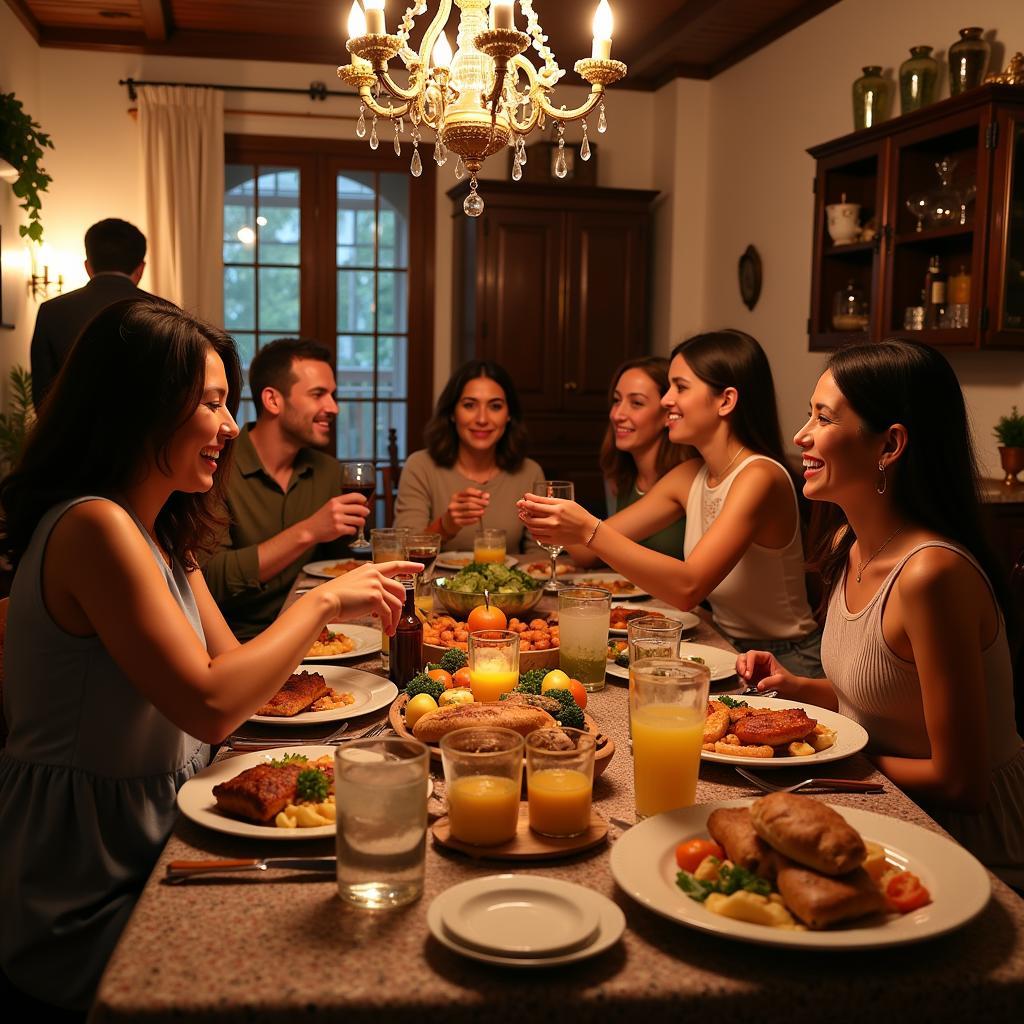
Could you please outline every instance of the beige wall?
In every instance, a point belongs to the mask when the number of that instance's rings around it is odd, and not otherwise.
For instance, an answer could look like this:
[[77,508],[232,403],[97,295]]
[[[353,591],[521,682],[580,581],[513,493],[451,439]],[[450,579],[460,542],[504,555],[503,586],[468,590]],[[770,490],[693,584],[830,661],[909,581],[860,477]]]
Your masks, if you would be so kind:
[[[710,110],[711,123],[709,222],[713,227],[703,251],[707,262],[706,325],[731,325],[750,331],[763,342],[772,360],[784,429],[788,431],[803,421],[809,395],[825,358],[807,351],[806,321],[809,309],[813,207],[811,188],[814,166],[806,148],[852,131],[851,84],[865,64],[881,64],[891,73],[907,55],[911,44],[933,44],[943,64],[947,48],[965,23],[996,28],[1003,64],[1006,51],[1024,50],[1024,2],[1016,0],[920,0],[844,0],[712,81]],[[991,430],[996,418],[1014,402],[1024,405],[1024,353],[959,353],[950,357],[964,387],[983,464],[990,475],[998,475],[999,460]],[[758,248],[764,262],[764,289],[756,309],[749,313],[740,301],[736,275],[736,260],[750,242]],[[948,82],[943,82],[941,96],[948,96]]]

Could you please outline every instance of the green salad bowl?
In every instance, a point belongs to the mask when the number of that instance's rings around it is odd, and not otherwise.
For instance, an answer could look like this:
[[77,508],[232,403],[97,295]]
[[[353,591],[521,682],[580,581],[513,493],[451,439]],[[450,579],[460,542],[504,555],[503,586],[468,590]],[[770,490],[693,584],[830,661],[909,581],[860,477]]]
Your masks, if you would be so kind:
[[[433,582],[432,589],[436,612],[440,607],[463,621],[473,608],[484,604],[484,595],[480,593],[465,593],[453,592],[447,588],[448,577],[438,577]],[[543,595],[543,588],[539,583],[535,590],[515,593],[489,593],[490,603],[501,610],[508,617],[516,616],[520,617],[535,607]]]

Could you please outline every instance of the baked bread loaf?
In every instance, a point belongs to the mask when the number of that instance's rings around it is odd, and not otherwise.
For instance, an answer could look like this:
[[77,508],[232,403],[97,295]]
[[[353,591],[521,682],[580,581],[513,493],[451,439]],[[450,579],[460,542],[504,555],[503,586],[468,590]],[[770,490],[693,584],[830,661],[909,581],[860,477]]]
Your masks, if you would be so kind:
[[413,736],[424,742],[437,742],[448,733],[460,728],[484,726],[511,729],[525,736],[539,728],[551,727],[557,724],[554,718],[545,711],[530,706],[504,702],[449,705],[422,715],[413,727]]
[[777,853],[775,857],[777,870],[775,884],[788,909],[811,929],[819,929],[881,911],[886,907],[884,897],[865,870],[859,867],[841,876],[827,876],[798,864]]
[[723,848],[729,860],[759,876],[771,878],[773,866],[772,851],[754,829],[749,807],[736,808],[718,808],[710,814],[707,821],[707,829],[712,838]]
[[811,797],[785,793],[772,793],[755,801],[750,808],[751,821],[758,835],[774,849],[800,864],[830,876],[843,875],[861,866],[867,855],[865,844],[859,834],[835,811]]

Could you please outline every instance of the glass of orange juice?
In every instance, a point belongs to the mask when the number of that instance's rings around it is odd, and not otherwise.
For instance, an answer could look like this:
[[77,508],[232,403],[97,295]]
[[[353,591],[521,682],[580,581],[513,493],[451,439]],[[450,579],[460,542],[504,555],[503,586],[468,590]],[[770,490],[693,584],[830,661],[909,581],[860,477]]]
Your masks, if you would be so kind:
[[670,810],[692,806],[696,798],[696,790],[710,682],[710,672],[706,666],[676,658],[640,658],[630,666],[633,686],[630,698],[636,816],[638,820]]
[[[658,657],[674,659],[678,657],[682,630],[682,623],[666,616],[645,615],[627,621],[627,632],[628,652],[630,665],[641,658],[650,657]],[[630,668],[629,679],[629,693],[633,688],[633,674]],[[630,718],[629,723],[630,739],[632,735]]]
[[593,735],[577,729],[552,729],[537,729],[526,737],[526,763],[530,829],[545,836],[564,837],[579,835],[590,827],[594,761],[596,742]]
[[512,691],[519,682],[519,652],[520,638],[518,633],[507,630],[483,630],[470,633],[468,640],[468,665],[470,672],[470,686],[475,702],[498,702],[503,694]]
[[442,738],[440,744],[447,793],[450,836],[460,841],[475,846],[493,846],[512,840],[517,832],[521,788],[524,741],[520,734],[510,729],[483,727],[457,729]]
[[507,551],[506,530],[496,528],[483,528],[474,535],[474,561],[478,563],[504,563]]

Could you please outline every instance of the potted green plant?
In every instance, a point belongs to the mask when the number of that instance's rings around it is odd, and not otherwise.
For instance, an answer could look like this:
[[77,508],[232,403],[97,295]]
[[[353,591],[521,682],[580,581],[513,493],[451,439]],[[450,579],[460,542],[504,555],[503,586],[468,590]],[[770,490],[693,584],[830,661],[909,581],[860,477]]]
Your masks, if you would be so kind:
[[1000,444],[999,450],[1002,467],[1007,474],[1003,482],[1007,486],[1013,486],[1018,483],[1017,476],[1024,468],[1024,417],[1018,411],[1017,407],[1013,406],[1010,414],[999,418],[993,432]]
[[19,234],[37,243],[42,242],[43,230],[40,218],[41,201],[40,194],[45,191],[52,178],[46,174],[41,163],[45,148],[53,148],[53,141],[25,111],[23,106],[13,93],[0,93],[0,156],[10,164],[18,174],[12,185],[13,193],[23,201],[19,204],[26,211],[28,223],[19,226]]
[[9,376],[10,389],[9,412],[0,413],[0,477],[9,472],[21,457],[29,433],[35,421],[30,372],[20,365],[16,365],[11,368]]

